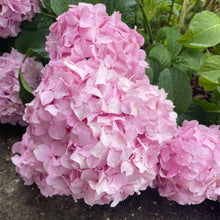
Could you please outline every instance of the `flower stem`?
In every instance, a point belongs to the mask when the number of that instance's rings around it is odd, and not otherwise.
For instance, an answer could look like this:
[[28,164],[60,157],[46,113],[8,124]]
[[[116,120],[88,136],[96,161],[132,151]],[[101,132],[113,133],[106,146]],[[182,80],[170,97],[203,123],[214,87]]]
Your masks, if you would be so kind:
[[172,13],[174,5],[175,0],[172,0],[172,3],[170,11],[169,11],[168,24],[169,25]]
[[182,8],[181,9],[181,13],[179,17],[179,22],[178,22],[181,27],[184,23],[186,12],[186,11],[188,0],[183,0]]
[[56,16],[43,12],[41,12],[39,13],[45,16],[50,17],[56,19]]
[[153,36],[150,24],[146,14],[143,7],[143,2],[140,0],[138,0],[138,2],[140,6],[143,16],[144,20],[144,26],[146,33],[147,31],[150,37],[150,44],[153,44]]

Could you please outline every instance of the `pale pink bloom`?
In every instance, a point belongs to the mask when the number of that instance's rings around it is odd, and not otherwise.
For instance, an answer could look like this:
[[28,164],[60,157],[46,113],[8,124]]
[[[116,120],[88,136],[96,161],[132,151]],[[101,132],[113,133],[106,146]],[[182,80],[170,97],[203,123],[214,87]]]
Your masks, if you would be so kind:
[[25,57],[25,56],[16,50],[12,49],[11,53],[4,53],[0,58],[0,123],[9,123],[13,125],[18,123],[21,125],[26,125],[22,118],[24,113],[24,107],[21,100],[19,96],[19,91],[20,89],[18,77],[20,67],[22,66],[22,72],[26,80],[29,84],[32,89],[36,89],[36,88],[40,82],[41,75],[40,72],[43,67],[41,63],[34,60],[34,58],[27,58],[22,65],[22,63]]
[[126,24],[121,21],[121,16],[119,12],[115,12],[110,16],[107,15],[105,5],[101,4],[91,5],[93,4],[79,3],[79,5],[72,5],[69,10],[58,17],[56,22],[51,25],[49,37],[47,37],[46,48],[49,53],[52,60],[55,60],[67,57],[71,57],[72,62],[78,62],[87,59],[94,59],[98,64],[100,61],[104,62],[107,68],[116,71],[129,78],[133,77],[141,79],[145,76],[145,68],[149,66],[145,61],[146,53],[140,48],[144,43],[144,38],[134,30],[130,29]]
[[160,147],[163,143],[171,138],[176,129],[176,114],[173,110],[173,103],[166,99],[166,94],[163,89],[159,90],[157,86],[150,85],[148,78],[145,76],[142,80],[132,81],[102,64],[98,64],[90,60],[84,60],[75,64],[66,58],[65,61],[50,61],[43,71],[44,78],[35,92],[35,99],[27,106],[24,118],[30,124],[21,142],[17,142],[13,147],[13,153],[18,153],[12,159],[17,171],[28,185],[34,182],[38,185],[43,195],[50,196],[57,194],[64,195],[71,195],[75,200],[83,198],[87,204],[106,204],[112,202],[110,206],[116,206],[121,200],[125,200],[128,196],[146,189],[156,177],[158,171],[157,166]]
[[163,147],[160,153],[159,174],[157,181],[160,195],[168,197],[168,199],[174,200],[180,204],[196,204],[200,203],[206,199],[216,200],[220,193],[220,135],[219,126],[212,125],[214,126],[207,127],[203,125],[199,125],[197,121],[184,121],[183,126],[178,128],[178,130],[174,137]]
[[40,12],[39,4],[39,0],[0,0],[0,37],[5,38],[10,37],[8,36],[15,37],[20,31],[20,23],[25,20],[27,20],[31,21],[32,18],[35,14]]

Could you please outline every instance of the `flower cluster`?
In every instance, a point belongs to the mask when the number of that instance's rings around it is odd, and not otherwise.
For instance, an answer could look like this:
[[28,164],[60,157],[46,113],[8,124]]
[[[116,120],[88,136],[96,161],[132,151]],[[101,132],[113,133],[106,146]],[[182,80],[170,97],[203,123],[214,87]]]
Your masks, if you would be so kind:
[[[69,11],[59,16],[54,24],[50,28],[50,33],[47,39],[46,48],[50,55],[51,61],[43,70],[43,78],[39,86],[34,92],[35,97],[33,101],[27,105],[24,118],[29,125],[21,141],[14,144],[13,151],[15,155],[12,159],[17,171],[28,186],[34,182],[38,185],[42,194],[46,196],[57,195],[72,195],[75,201],[83,198],[88,205],[109,203],[114,206],[131,195],[145,189],[149,186],[158,186],[160,195],[165,196],[181,204],[197,204],[206,199],[216,200],[220,194],[220,140],[219,126],[207,127],[203,125],[199,125],[197,121],[184,121],[183,126],[177,128],[176,121],[177,114],[173,110],[173,103],[167,99],[164,90],[150,84],[148,78],[145,74],[145,68],[149,66],[145,61],[145,52],[140,48],[144,42],[143,37],[122,22],[120,13],[116,12],[108,16],[104,5],[79,3],[70,7]],[[0,81],[0,99],[1,122],[19,123],[24,110],[18,95],[17,74],[24,56],[13,50],[15,58],[11,59],[7,53],[0,60],[0,67],[2,74]],[[38,83],[38,74],[28,77],[26,73],[30,64],[34,65],[32,59],[27,59],[21,68],[26,79],[34,89]]]
[[22,66],[22,72],[24,77],[33,90],[37,87],[40,82],[40,72],[43,67],[41,63],[35,61],[34,58],[28,58],[22,63],[25,57],[26,56],[13,49],[12,49],[11,53],[4,53],[0,58],[0,123],[9,123],[14,125],[18,122],[21,126],[26,124],[22,119],[24,112],[24,107],[20,98],[19,97],[19,90],[20,88],[18,78],[19,70]]
[[136,78],[141,79],[145,76],[145,68],[149,66],[145,61],[145,52],[140,48],[144,43],[143,37],[134,30],[130,29],[126,24],[121,21],[121,16],[118,12],[114,12],[112,16],[107,16],[105,5],[101,4],[93,5],[80,2],[78,6],[74,5],[69,9],[69,11],[61,15],[57,18],[57,22],[51,25],[49,35],[46,43],[48,51],[52,60],[58,60],[67,57],[71,57],[72,62],[77,62],[91,58],[99,63],[101,59],[108,69],[111,69],[129,78],[134,77],[134,73]]
[[88,59],[77,63],[72,63],[68,58],[63,61],[50,61],[43,71],[44,78],[35,92],[35,98],[26,108],[25,118],[29,125],[22,141],[17,143],[13,147],[13,153],[18,153],[22,156],[16,155],[12,159],[17,168],[17,172],[21,174],[26,184],[37,183],[43,195],[48,196],[59,194],[72,195],[75,200],[83,198],[89,205],[111,203],[113,207],[120,201],[131,195],[147,188],[155,178],[157,174],[158,155],[160,151],[160,145],[171,138],[176,128],[176,115],[173,111],[173,103],[167,99],[164,90],[159,90],[157,86],[150,85],[147,76],[135,83],[113,70],[109,70],[104,64],[98,64]]
[[160,195],[165,196],[181,204],[196,204],[200,203],[207,198],[213,200],[217,200],[217,198],[220,194],[220,135],[219,126],[215,126],[207,127],[203,125],[199,125],[197,121],[184,121],[183,126],[179,128],[176,134],[169,143],[165,144],[160,153],[159,160],[160,160],[159,167],[159,176],[157,180]]
[[6,0],[0,0],[0,37],[5,38],[10,37],[8,36],[15,37],[20,31],[20,23],[25,20],[29,20],[29,22],[34,15],[34,14],[40,12],[39,4],[39,0],[10,0],[4,1]]

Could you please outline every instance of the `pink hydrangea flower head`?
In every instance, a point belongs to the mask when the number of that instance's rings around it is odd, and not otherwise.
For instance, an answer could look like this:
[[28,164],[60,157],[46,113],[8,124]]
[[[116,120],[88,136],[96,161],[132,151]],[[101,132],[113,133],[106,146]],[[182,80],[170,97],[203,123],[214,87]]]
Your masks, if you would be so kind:
[[200,203],[207,198],[215,201],[220,193],[220,135],[219,126],[215,126],[207,127],[203,125],[199,125],[197,121],[184,121],[183,126],[179,128],[174,138],[163,147],[160,153],[159,176],[157,180],[157,184],[159,188],[159,192],[161,196],[164,196],[181,204],[196,204]]
[[0,37],[5,38],[10,37],[8,36],[15,37],[20,31],[20,23],[25,20],[29,20],[30,21],[31,19],[35,14],[40,12],[39,4],[39,0],[10,0],[4,1],[6,0],[0,0],[0,9],[1,7],[0,14]]
[[69,10],[58,17],[56,22],[51,25],[49,37],[47,37],[46,48],[49,53],[52,60],[61,59],[70,56],[73,63],[74,62],[78,62],[82,60],[92,58],[98,63],[102,60],[108,69],[112,69],[128,77],[135,77],[130,73],[135,73],[136,78],[141,79],[145,76],[145,69],[149,65],[144,61],[146,56],[145,51],[139,48],[145,43],[143,37],[134,30],[130,29],[125,23],[121,21],[121,15],[116,11],[112,16],[108,16],[106,12],[106,8],[104,4],[98,4],[94,5],[85,3],[79,3],[79,5],[73,5]]
[[159,90],[157,86],[150,85],[147,77],[141,80],[134,82],[102,64],[89,60],[84,60],[74,64],[68,59],[61,61],[50,61],[43,71],[43,79],[35,92],[35,99],[27,105],[26,112],[24,117],[29,124],[28,128],[21,142],[17,142],[13,147],[13,153],[18,153],[12,159],[17,171],[27,184],[37,183],[43,195],[50,196],[57,194],[64,195],[71,195],[75,200],[83,198],[87,204],[106,204],[112,202],[111,206],[115,206],[120,201],[135,193],[145,190],[152,182],[157,174],[158,155],[160,151],[160,145],[171,138],[176,129],[176,114],[173,110],[173,105],[171,101],[166,99],[166,94],[163,90]]
[[22,72],[24,77],[32,89],[37,89],[36,88],[40,82],[40,76],[41,76],[40,72],[43,67],[41,63],[34,60],[34,58],[27,58],[22,65],[22,63],[25,56],[16,50],[12,49],[11,53],[4,53],[0,58],[0,123],[9,123],[13,125],[18,123],[21,125],[26,125],[22,118],[24,113],[24,107],[22,102],[19,96],[19,92],[20,88],[18,79],[19,71],[20,67],[22,67]]

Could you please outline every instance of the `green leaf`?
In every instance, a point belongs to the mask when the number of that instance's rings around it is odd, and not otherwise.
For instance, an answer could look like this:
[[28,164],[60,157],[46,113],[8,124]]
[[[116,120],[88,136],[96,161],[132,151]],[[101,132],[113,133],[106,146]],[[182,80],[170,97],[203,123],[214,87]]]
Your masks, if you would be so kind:
[[24,105],[27,103],[31,102],[33,100],[34,96],[33,96],[31,87],[29,86],[27,82],[24,78],[20,67],[19,72],[19,81],[20,87],[19,96],[21,99]]
[[[145,0],[141,1],[143,2],[143,8],[147,16],[148,20],[151,20],[156,14],[158,10],[158,9],[160,6],[161,1],[159,0]],[[141,10],[139,14],[142,15],[142,14]]]
[[59,16],[61,14],[67,11],[68,11],[69,7],[69,5],[79,4],[77,3],[80,1],[72,0],[51,0],[51,7],[54,13]]
[[43,0],[43,4],[48,12],[50,12],[50,13],[54,11],[52,10],[51,5],[51,0]]
[[200,124],[204,124],[206,122],[205,120],[205,116],[206,114],[204,109],[198,105],[194,103],[192,103],[188,109],[177,118],[177,124],[181,126],[183,121],[186,120],[190,121],[193,120],[197,120]]
[[173,101],[175,108],[174,110],[180,115],[184,112],[185,112],[192,102],[192,89],[190,85],[190,80],[188,74],[177,69],[171,68],[167,68],[160,73],[158,86],[161,88],[165,88],[164,89],[168,94],[167,98]]
[[211,91],[216,89],[219,84],[220,86],[220,57],[219,55],[215,55],[208,58],[207,58],[199,70],[198,73],[200,75],[199,80],[199,84],[206,90]]
[[176,41],[179,41],[182,45],[186,47],[199,48],[205,48],[214,46],[220,43],[220,20],[219,16],[212,12],[206,11],[201,12],[195,15],[190,23],[189,28],[185,34],[179,39]]
[[41,37],[39,33],[40,32],[38,32],[34,30],[23,30],[18,36],[15,41],[15,48],[19,51],[25,55],[28,50],[28,49],[32,47],[32,46],[34,43],[36,48],[38,46],[36,45],[38,41]]
[[193,102],[197,104],[201,107],[207,112],[216,113],[220,113],[220,107],[214,103],[209,102],[202,100],[198,99],[194,99]]
[[107,12],[110,16],[114,11],[120,11],[122,15],[122,20],[126,23],[128,23],[132,21],[136,15],[138,10],[139,6],[136,0],[103,0],[99,2],[106,4]]
[[218,83],[214,83],[206,78],[205,78],[201,76],[199,78],[199,85],[204,88],[204,89],[208,91],[212,91],[216,89],[219,84]]
[[220,107],[216,105],[213,103],[208,102],[198,99],[194,99],[189,109],[181,115],[178,117],[177,122],[180,126],[182,124],[183,120],[198,120],[199,122],[199,123],[207,125],[216,124],[220,124]]
[[184,63],[179,62],[181,63],[174,63],[173,66],[175,69],[179,69],[180,71],[185,72],[186,72],[190,77],[192,73],[192,70],[183,62]]
[[15,48],[20,52],[24,54],[26,54],[31,51],[35,52],[37,57],[48,59],[49,56],[45,49],[45,45],[46,37],[49,33],[49,26],[53,23],[53,19],[40,14],[37,14],[32,20],[32,22],[25,22],[23,25],[23,30],[19,34],[15,41]]
[[150,68],[146,72],[147,75],[151,76],[150,79],[151,83],[155,85],[158,83],[158,79],[159,75],[162,70],[160,63],[155,59],[150,57],[147,57],[147,61],[149,65]]
[[82,0],[78,2],[82,2],[94,4],[94,5],[98,3],[102,3],[102,0]]
[[153,69],[151,68],[146,68],[145,70],[146,74],[148,77],[151,83],[153,84],[154,80],[154,76]]
[[220,86],[218,86],[217,89],[212,92],[212,94],[211,101],[219,106],[220,106]]
[[214,52],[220,55],[220,43],[216,45],[214,47]]
[[198,71],[206,58],[204,54],[203,54],[201,49],[187,48],[187,49],[183,51],[180,55],[179,57],[178,55],[178,60],[182,62],[185,62],[186,64],[190,69]]
[[160,44],[156,44],[150,51],[148,56],[151,58],[153,58],[159,62],[161,66],[162,69],[166,69],[165,68],[170,66],[171,64],[171,54],[168,49],[164,45]]
[[162,41],[168,40],[167,41],[168,46],[167,44],[168,49],[171,53],[172,57],[174,57],[179,54],[182,48],[182,45],[178,42],[175,40],[181,37],[180,30],[180,28],[178,27],[171,27],[165,26],[167,27],[161,27],[163,28],[159,29],[157,36],[157,41],[163,40]]

